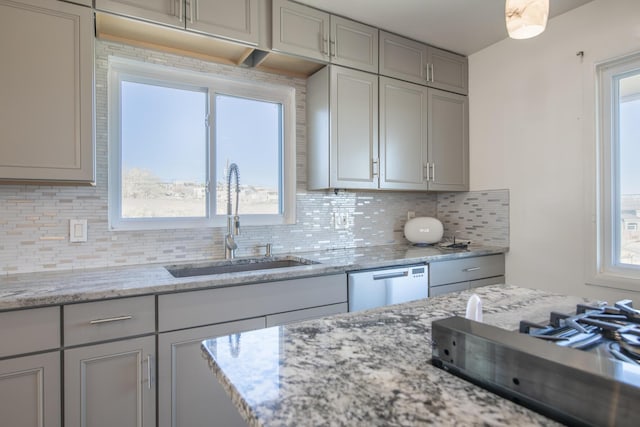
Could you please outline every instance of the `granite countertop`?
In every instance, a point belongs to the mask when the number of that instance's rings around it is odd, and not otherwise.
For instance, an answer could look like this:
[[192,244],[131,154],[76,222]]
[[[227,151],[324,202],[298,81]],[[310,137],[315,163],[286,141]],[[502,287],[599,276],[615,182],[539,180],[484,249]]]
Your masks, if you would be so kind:
[[[323,319],[270,328],[207,340],[201,345],[210,367],[250,426],[414,426],[430,424],[443,425],[540,426],[557,425],[554,421],[452,375],[431,365],[431,324],[433,320],[454,315],[464,315],[467,301],[472,292],[466,291],[373,310],[343,314]],[[511,330],[516,330],[520,319],[539,321],[547,319],[550,311],[572,312],[578,302],[587,302],[583,298],[563,296],[507,285],[494,285],[472,290],[483,299],[485,323]]]
[[[62,304],[111,298],[210,288],[314,276],[343,273],[347,271],[460,258],[494,254],[507,252],[505,247],[495,247],[473,246],[466,250],[453,250],[430,247],[421,248],[408,245],[388,245],[360,248],[342,249],[318,252],[296,253],[295,256],[318,262],[319,264],[282,268],[275,270],[261,270],[194,277],[175,278],[163,267],[172,263],[89,269],[85,270],[19,274],[0,277],[0,310],[4,310]],[[191,263],[199,263],[210,262],[214,260],[196,260]]]

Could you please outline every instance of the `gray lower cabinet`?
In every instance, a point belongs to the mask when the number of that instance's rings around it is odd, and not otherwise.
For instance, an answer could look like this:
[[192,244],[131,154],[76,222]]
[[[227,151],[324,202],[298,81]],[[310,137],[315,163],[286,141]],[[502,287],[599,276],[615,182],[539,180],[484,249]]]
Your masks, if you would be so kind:
[[0,361],[0,424],[4,426],[19,427],[56,427],[61,425],[60,372],[60,351],[55,351],[36,355],[13,358]]
[[212,427],[245,427],[246,423],[240,416],[236,408],[203,359],[200,344],[203,340],[218,336],[334,314],[347,311],[346,274],[330,275],[176,293],[158,296],[158,403],[159,427]]
[[[0,312],[0,358],[5,359],[0,361],[0,425],[15,427],[56,427],[61,425],[61,412],[60,383],[61,379],[60,358],[60,306]],[[37,352],[41,354],[24,355]]]
[[64,351],[64,401],[65,427],[154,427],[156,423],[155,344],[155,335],[70,349]]
[[325,306],[304,309],[281,313],[266,315],[266,326],[269,327],[281,325],[307,320],[316,319],[336,314],[348,312],[348,304],[346,303],[333,304]]
[[227,394],[219,383],[203,358],[200,347],[201,341],[213,337],[265,327],[265,317],[259,317],[250,319],[159,334],[158,341],[159,427],[180,427],[184,426],[195,427],[246,427],[246,423],[242,418]]
[[476,287],[504,283],[505,276],[504,254],[497,254],[493,255],[466,258],[429,263],[429,296],[431,297],[453,292],[468,290]]

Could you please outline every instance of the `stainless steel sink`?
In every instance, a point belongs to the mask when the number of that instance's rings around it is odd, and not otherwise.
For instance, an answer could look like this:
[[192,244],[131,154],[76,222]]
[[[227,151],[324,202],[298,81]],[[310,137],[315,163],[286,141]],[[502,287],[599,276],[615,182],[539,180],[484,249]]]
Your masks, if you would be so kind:
[[246,258],[223,261],[211,262],[194,264],[165,266],[165,268],[173,277],[177,278],[240,272],[277,269],[290,267],[303,266],[318,264],[317,262],[302,258],[301,257],[272,257]]

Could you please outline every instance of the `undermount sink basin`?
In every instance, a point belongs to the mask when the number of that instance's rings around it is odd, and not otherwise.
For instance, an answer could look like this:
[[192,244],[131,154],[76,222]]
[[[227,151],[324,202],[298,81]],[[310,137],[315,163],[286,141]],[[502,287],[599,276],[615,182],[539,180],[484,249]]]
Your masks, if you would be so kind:
[[297,257],[262,257],[260,258],[247,258],[223,261],[184,265],[179,265],[165,266],[165,268],[173,277],[178,278],[229,273],[262,270],[268,270],[317,264],[317,262]]

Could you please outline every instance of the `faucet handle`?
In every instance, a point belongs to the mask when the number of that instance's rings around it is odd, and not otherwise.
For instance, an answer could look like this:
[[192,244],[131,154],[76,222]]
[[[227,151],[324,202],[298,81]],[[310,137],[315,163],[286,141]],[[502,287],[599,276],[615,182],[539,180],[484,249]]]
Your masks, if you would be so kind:
[[259,248],[265,248],[265,257],[271,257],[272,255],[272,243],[266,243],[268,244],[256,246]]
[[234,219],[234,234],[236,235],[240,235],[240,221],[239,216],[235,216]]

